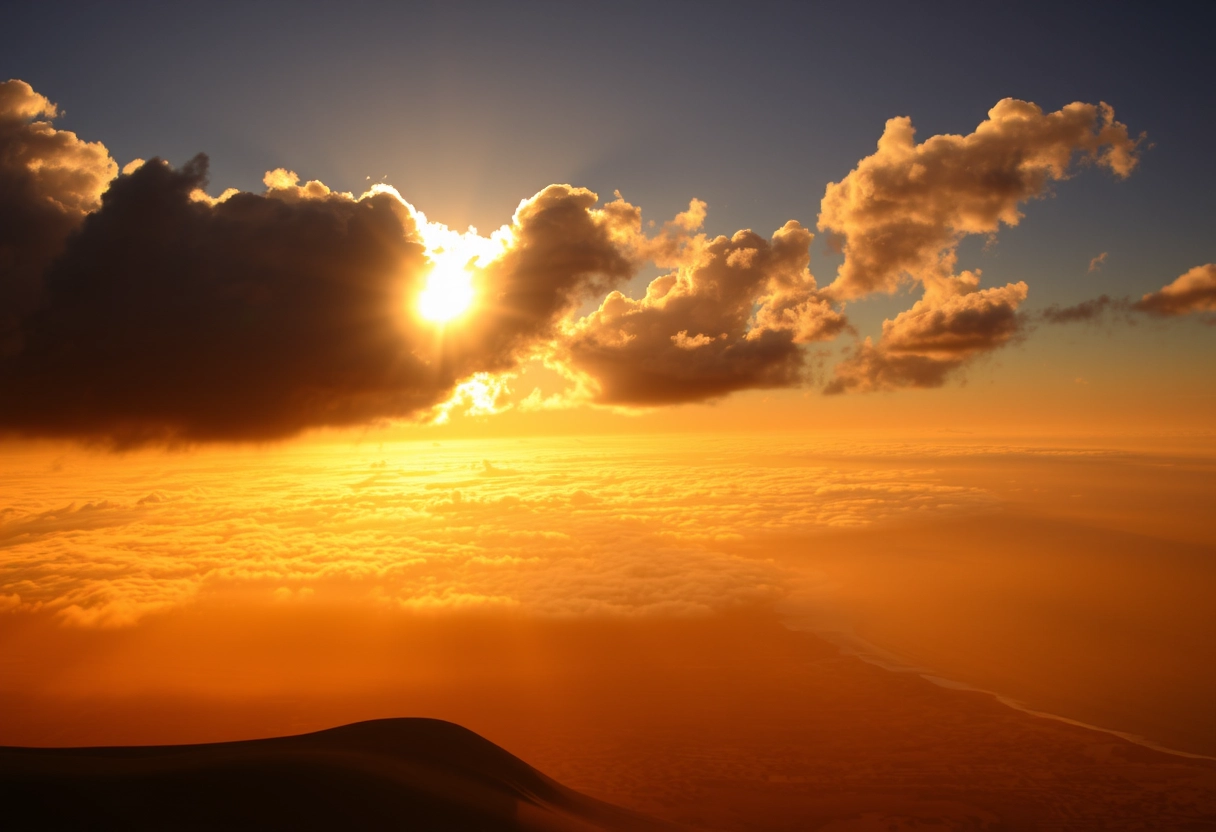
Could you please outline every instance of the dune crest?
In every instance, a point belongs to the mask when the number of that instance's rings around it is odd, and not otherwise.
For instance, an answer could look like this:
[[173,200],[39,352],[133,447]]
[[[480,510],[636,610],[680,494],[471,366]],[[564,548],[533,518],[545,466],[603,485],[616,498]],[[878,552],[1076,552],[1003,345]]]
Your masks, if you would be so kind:
[[22,828],[220,829],[334,829],[517,830],[521,832],[581,832],[585,830],[657,830],[674,828],[571,791],[474,732],[447,721],[420,718],[370,720],[304,735],[199,745],[79,748],[0,748],[0,797],[9,819]]

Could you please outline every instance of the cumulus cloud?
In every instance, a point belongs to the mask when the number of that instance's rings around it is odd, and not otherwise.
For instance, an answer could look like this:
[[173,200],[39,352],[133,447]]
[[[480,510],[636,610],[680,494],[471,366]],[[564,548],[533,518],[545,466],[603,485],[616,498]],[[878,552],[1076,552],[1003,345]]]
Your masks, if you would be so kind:
[[627,247],[641,221],[639,209],[619,199],[597,209],[598,195],[588,189],[554,184],[519,205],[510,228],[510,244],[502,256],[488,265],[475,281],[482,297],[482,309],[476,321],[457,336],[461,347],[491,358],[486,369],[505,370],[555,334],[559,321],[582,301],[602,294],[631,277],[637,262]]
[[598,309],[570,325],[558,349],[559,360],[587,379],[597,402],[620,405],[656,405],[701,400],[744,389],[789,386],[801,383],[803,367],[801,344],[833,338],[846,327],[846,319],[818,291],[808,267],[811,233],[796,222],[788,222],[768,240],[749,230],[710,239],[694,232],[704,216],[704,205],[695,201],[660,236],[643,244],[657,263],[676,266],[673,271],[652,281],[640,300],[615,292],[608,295]]
[[50,122],[59,114],[56,106],[21,80],[0,81],[0,358],[21,348],[20,319],[37,305],[42,272],[62,249],[69,234],[80,225],[86,214],[96,209],[107,184],[117,173],[117,166],[101,144],[82,141],[72,132],[55,129]]
[[207,161],[202,155],[178,170],[155,159],[116,179],[43,277],[43,306],[23,321],[24,347],[0,362],[0,427],[30,434],[93,437],[123,444],[167,440],[270,439],[325,425],[350,425],[417,414],[444,402],[463,378],[512,367],[527,344],[552,330],[555,320],[586,291],[629,276],[630,265],[610,239],[611,211],[593,210],[594,193],[555,185],[522,205],[514,220],[512,251],[482,274],[487,301],[479,326],[441,340],[411,312],[430,266],[413,210],[386,188],[355,198],[281,170],[268,173],[266,194],[230,193],[217,200],[205,196]]
[[1074,103],[1050,114],[1031,103],[1006,98],[989,111],[988,118],[967,136],[939,135],[917,144],[910,118],[888,120],[876,152],[865,158],[840,182],[827,185],[818,224],[839,242],[845,259],[826,295],[851,299],[875,292],[893,292],[909,281],[923,286],[924,295],[910,309],[884,322],[881,341],[865,340],[839,365],[824,392],[888,390],[903,387],[937,387],[972,358],[1007,344],[1019,335],[1025,319],[1016,312],[1028,293],[1023,281],[979,290],[979,270],[955,273],[958,245],[968,234],[994,235],[1002,225],[1018,225],[1021,203],[1044,195],[1053,182],[1068,178],[1078,155],[1124,178],[1137,166],[1139,139],[1132,139],[1109,106]]
[[[35,435],[87,438],[123,445],[150,442],[274,439],[315,427],[357,425],[384,419],[445,415],[474,394],[468,384],[500,388],[523,360],[543,355],[595,388],[602,402],[644,404],[702,399],[748,388],[799,383],[802,344],[833,336],[845,326],[843,317],[818,295],[807,265],[810,232],[791,222],[768,241],[748,232],[710,240],[697,232],[706,212],[698,201],[652,238],[643,233],[640,210],[619,198],[602,206],[591,190],[556,184],[521,202],[510,224],[498,232],[495,255],[464,264],[479,301],[458,326],[437,327],[421,319],[416,302],[443,247],[427,242],[433,225],[389,187],[378,187],[357,198],[280,168],[265,175],[266,192],[207,194],[207,158],[201,155],[177,169],[158,159],[128,163],[121,174],[104,149],[30,119],[55,115],[54,106],[20,81],[4,87],[4,175],[21,186],[6,189],[7,210],[46,232],[22,235],[5,249],[4,293],[24,300],[9,304],[8,354],[0,359],[0,430]],[[674,268],[639,302],[612,293],[646,261]],[[572,324],[570,316],[586,301],[606,297],[599,312]],[[620,304],[637,306],[628,323],[609,320]],[[642,356],[652,342],[662,349]]]
[[191,196],[206,185],[206,158],[200,156],[178,170],[156,159],[117,179],[45,276],[46,304],[25,322],[23,351],[0,364],[0,424],[10,429],[46,435],[109,437],[121,443],[160,439],[272,438],[320,424],[352,424],[410,411],[440,399],[453,382],[452,371],[426,363],[403,325],[401,310],[422,280],[427,258],[405,205],[385,193],[358,200],[329,193],[308,194],[272,187],[266,195],[239,194],[214,204]]
[[[509,407],[510,385],[524,361],[541,359],[570,383],[567,392],[518,401],[521,410],[578,402],[641,407],[707,400],[744,390],[806,384],[805,346],[850,332],[842,303],[915,281],[924,294],[910,309],[883,323],[882,339],[864,341],[839,366],[828,392],[938,385],[970,359],[1018,337],[1026,283],[980,289],[978,270],[953,273],[960,239],[1018,223],[1020,205],[1069,175],[1080,156],[1125,177],[1137,164],[1138,145],[1107,105],[1072,104],[1052,114],[1012,98],[998,103],[972,134],[915,140],[908,118],[890,120],[876,150],[824,195],[818,225],[842,245],[845,260],[831,286],[820,288],[809,270],[811,231],[791,220],[766,239],[750,230],[713,237],[701,231],[708,207],[698,200],[656,231],[624,198],[603,203],[588,189],[554,184],[522,202],[510,221],[487,239],[434,224],[387,185],[356,197],[281,168],[266,173],[264,192],[207,192],[207,159],[201,155],[177,169],[159,159],[133,161],[119,170],[104,147],[50,126],[57,107],[22,81],[0,83],[0,432],[94,440],[114,444],[276,439],[314,428],[409,418],[443,419],[458,409],[486,414]],[[419,306],[434,276],[454,268],[476,301],[446,325],[424,319]],[[1165,313],[1203,288],[1195,280],[1144,298],[1139,308]],[[620,291],[648,263],[664,271],[638,298]],[[1084,312],[1055,310],[1060,321]]]
[[1216,264],[1209,263],[1192,268],[1158,291],[1144,295],[1134,306],[1139,311],[1165,317],[1182,315],[1198,312],[1216,312]]
[[836,376],[824,391],[830,393],[897,389],[903,387],[937,387],[943,384],[950,373],[978,354],[993,350],[1018,336],[1023,324],[1017,310],[1028,294],[1025,282],[981,290],[975,287],[979,277],[965,272],[958,281],[964,288],[950,295],[930,294],[894,318],[884,321],[881,341],[877,346],[868,338],[845,360],[837,366]]
[[842,181],[828,185],[820,207],[819,228],[841,239],[845,258],[829,291],[841,298],[857,297],[876,291],[892,292],[907,280],[928,283],[952,277],[958,244],[966,235],[995,233],[1002,225],[1017,225],[1022,217],[1019,207],[1023,202],[1044,195],[1052,182],[1067,178],[1079,153],[1123,179],[1137,166],[1139,139],[1133,139],[1109,106],[1075,103],[1049,114],[1033,103],[1005,98],[989,111],[988,116],[970,135],[936,135],[917,145],[911,119],[902,116],[888,121],[875,153],[863,159]]

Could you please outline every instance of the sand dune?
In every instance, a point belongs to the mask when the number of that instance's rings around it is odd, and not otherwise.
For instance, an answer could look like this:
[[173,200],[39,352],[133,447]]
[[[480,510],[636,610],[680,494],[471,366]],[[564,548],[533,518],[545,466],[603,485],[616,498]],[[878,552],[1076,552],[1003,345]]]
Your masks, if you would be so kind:
[[91,748],[0,748],[0,799],[8,828],[151,829],[327,829],[510,830],[537,832],[672,828],[569,790],[494,744],[453,723],[429,719],[381,719],[298,736],[200,745]]

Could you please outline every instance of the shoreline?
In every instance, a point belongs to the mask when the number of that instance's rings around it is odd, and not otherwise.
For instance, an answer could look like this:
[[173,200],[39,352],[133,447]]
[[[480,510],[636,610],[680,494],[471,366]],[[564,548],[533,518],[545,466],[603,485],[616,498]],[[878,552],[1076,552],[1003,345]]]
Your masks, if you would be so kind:
[[794,631],[810,633],[819,637],[845,654],[892,673],[913,674],[939,687],[947,689],[981,693],[992,697],[1006,707],[1039,718],[1051,720],[1114,736],[1145,748],[1174,756],[1190,759],[1216,761],[1216,756],[1168,747],[1141,735],[1090,723],[1038,709],[1005,694],[939,675],[937,670],[909,663],[899,656],[850,632],[834,629],[794,626],[787,621],[785,625]]

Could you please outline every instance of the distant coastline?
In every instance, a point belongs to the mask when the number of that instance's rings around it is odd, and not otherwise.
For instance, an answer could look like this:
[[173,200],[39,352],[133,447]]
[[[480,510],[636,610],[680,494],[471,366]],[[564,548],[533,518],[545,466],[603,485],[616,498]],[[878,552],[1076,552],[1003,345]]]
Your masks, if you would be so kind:
[[939,675],[937,670],[915,664],[851,632],[838,629],[793,626],[787,623],[792,630],[811,633],[838,648],[842,654],[852,656],[889,672],[915,675],[942,688],[986,694],[1007,707],[1032,716],[1048,719],[1114,736],[1155,751],[1190,759],[1216,761],[1216,756],[1192,752],[1170,747],[1138,734],[1087,722],[1036,708],[1013,697],[965,682]]

